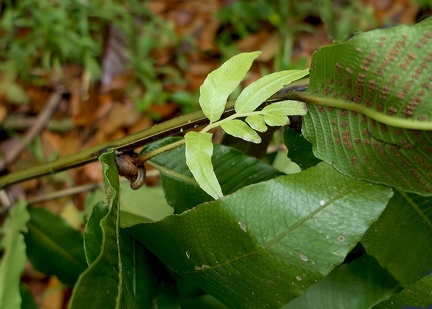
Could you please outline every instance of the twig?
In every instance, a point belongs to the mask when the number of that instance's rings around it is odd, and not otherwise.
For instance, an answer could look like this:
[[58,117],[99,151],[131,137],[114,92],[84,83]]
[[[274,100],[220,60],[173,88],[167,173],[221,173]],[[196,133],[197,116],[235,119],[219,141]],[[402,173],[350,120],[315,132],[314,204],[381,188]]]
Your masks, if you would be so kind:
[[0,163],[0,171],[4,170],[9,165],[16,160],[29,144],[41,131],[47,124],[51,118],[57,108],[63,97],[64,87],[58,87],[54,93],[50,97],[44,110],[40,113],[32,127],[27,131],[21,141],[13,148],[8,151],[5,155],[4,159]]
[[[25,117],[15,116],[11,116],[6,118],[2,124],[2,128],[7,131],[8,130],[25,130],[29,128],[34,126],[37,121],[37,117]],[[64,132],[69,130],[73,128],[73,123],[70,119],[66,119],[60,120],[51,119],[48,123],[46,127],[51,131],[60,132]]]
[[[82,193],[92,191],[98,188],[102,188],[104,183],[99,182],[97,183],[92,183],[65,189],[51,193],[46,194],[27,199],[26,202],[29,204],[35,204],[57,199]],[[154,177],[159,175],[159,171],[153,170],[147,173],[147,177]],[[0,192],[0,198],[1,196],[1,192],[5,192],[2,189]],[[11,206],[9,202],[9,206]]]
[[102,182],[98,183],[95,183],[78,186],[58,191],[52,193],[46,194],[32,198],[27,199],[27,203],[30,204],[34,204],[43,202],[68,196],[74,195],[85,192],[91,191],[95,189],[99,188],[103,186]]

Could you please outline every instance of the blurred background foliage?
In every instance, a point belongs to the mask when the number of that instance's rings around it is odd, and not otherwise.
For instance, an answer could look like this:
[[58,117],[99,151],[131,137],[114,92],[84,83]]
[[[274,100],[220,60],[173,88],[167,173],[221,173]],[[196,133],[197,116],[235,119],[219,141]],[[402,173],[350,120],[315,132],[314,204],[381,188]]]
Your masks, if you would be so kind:
[[[90,82],[108,85],[117,74],[128,71],[131,75],[125,88],[129,89],[127,94],[134,99],[137,110],[143,112],[152,104],[162,104],[168,101],[174,101],[189,111],[194,103],[193,89],[184,89],[186,81],[183,76],[192,60],[190,55],[197,52],[199,56],[223,60],[244,49],[255,47],[266,47],[272,50],[263,61],[272,60],[274,65],[268,70],[279,70],[297,67],[304,67],[308,64],[306,55],[297,59],[293,59],[305,33],[318,36],[321,26],[328,40],[341,41],[358,32],[402,22],[414,22],[420,12],[427,10],[429,1],[420,1],[407,5],[406,1],[359,1],[327,0],[291,1],[282,0],[270,1],[184,1],[94,0],[90,1],[74,0],[7,0],[2,2],[0,25],[0,68],[2,72],[0,94],[15,103],[28,103],[30,99],[25,89],[25,84],[46,85],[63,76],[62,66],[72,63],[79,65]],[[254,46],[243,42],[265,29],[271,39],[261,38],[268,43],[264,46]],[[190,27],[201,14],[207,20],[215,33],[209,33],[205,25]],[[393,16],[380,12],[392,6],[392,2],[398,2]]]

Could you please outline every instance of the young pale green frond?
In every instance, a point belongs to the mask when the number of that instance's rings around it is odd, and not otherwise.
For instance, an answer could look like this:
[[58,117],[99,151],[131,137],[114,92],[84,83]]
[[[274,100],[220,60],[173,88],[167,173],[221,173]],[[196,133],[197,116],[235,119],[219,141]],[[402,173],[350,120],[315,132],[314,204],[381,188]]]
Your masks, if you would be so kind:
[[186,150],[185,154],[186,158],[186,163],[195,179],[204,191],[215,199],[222,197],[223,195],[220,185],[214,171],[211,159],[213,152],[212,134],[208,133],[200,133],[192,131],[185,134]]
[[267,125],[272,126],[284,126],[289,124],[289,120],[288,116],[281,114],[275,114],[269,113],[264,115],[264,120]]
[[224,131],[228,134],[233,135],[231,136],[237,137],[249,142],[258,143],[256,144],[261,143],[261,137],[251,128],[244,122],[240,120],[235,119],[227,122],[222,123],[221,126]]
[[248,123],[251,128],[259,132],[263,132],[267,131],[267,127],[263,116],[258,114],[254,114],[247,117],[246,117],[245,121]]
[[259,51],[255,52],[238,54],[227,61],[219,68],[209,74],[200,88],[200,94],[199,103],[203,112],[208,119],[212,122],[219,120],[223,112],[229,95],[233,92],[243,79],[250,68],[253,62],[262,52]]
[[265,107],[262,111],[265,114],[269,114],[267,113],[286,115],[290,116],[295,115],[306,115],[307,111],[307,108],[305,103],[297,101],[291,100],[287,100],[285,101],[284,101],[273,103]]
[[252,112],[263,102],[279,90],[285,85],[287,85],[296,80],[300,79],[308,74],[309,70],[293,70],[277,72],[263,77],[246,87],[239,96],[236,101],[234,107],[237,113]]

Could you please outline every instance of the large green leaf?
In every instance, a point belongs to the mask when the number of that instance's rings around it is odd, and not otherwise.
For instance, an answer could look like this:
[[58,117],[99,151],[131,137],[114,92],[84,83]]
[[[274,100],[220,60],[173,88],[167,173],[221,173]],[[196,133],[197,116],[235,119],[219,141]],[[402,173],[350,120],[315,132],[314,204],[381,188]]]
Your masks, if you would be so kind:
[[[174,208],[176,213],[180,213],[203,202],[210,201],[211,197],[204,192],[193,179],[191,174],[185,162],[185,148],[182,146],[159,155],[151,159],[149,163],[155,166],[161,171],[164,189],[167,201]],[[223,194],[229,194],[244,186],[273,178],[282,174],[274,168],[254,158],[247,156],[240,152],[228,147],[215,144],[212,160],[216,175],[220,182]],[[167,138],[144,147],[143,152],[147,152],[178,140],[175,138]]]
[[132,246],[132,241],[130,237],[121,235],[120,226],[120,208],[118,204],[119,194],[119,184],[118,175],[115,162],[115,152],[111,149],[99,157],[103,168],[104,180],[106,195],[109,211],[106,216],[100,220],[100,226],[102,230],[102,244],[100,245],[101,251],[99,255],[93,262],[87,270],[82,273],[74,289],[69,308],[80,308],[137,308],[136,300],[134,297],[134,291],[128,269],[132,263],[133,256],[129,254],[123,255],[121,251],[131,251],[130,246]]
[[127,241],[129,245],[123,246],[121,254],[125,257],[124,262],[125,275],[129,282],[138,308],[152,308],[154,298],[155,298],[157,286],[161,280],[161,269],[166,270],[162,268],[160,261],[155,258],[140,242],[123,229],[121,231],[122,241]]
[[412,308],[430,308],[432,301],[432,275],[428,275],[430,276],[425,277],[414,284],[408,287],[403,290],[398,294],[391,297],[386,301],[379,304],[373,307],[375,309],[389,309]]
[[324,47],[314,54],[310,71],[310,84],[304,98],[316,104],[308,104],[309,114],[303,119],[303,134],[314,144],[314,154],[319,158],[331,164],[341,172],[359,178],[400,188],[401,190],[425,195],[432,195],[432,84],[429,67],[432,59],[432,18],[413,26],[401,26],[390,29],[376,30],[358,35],[344,43]]
[[167,284],[164,282],[159,288],[159,293],[158,297],[154,300],[154,304],[156,304],[158,309],[160,308],[163,309],[182,309],[181,302],[181,298],[178,291],[177,287],[172,284]]
[[4,254],[1,261],[0,268],[0,308],[16,309],[20,309],[21,307],[22,300],[20,292],[20,278],[25,266],[26,258],[24,236],[21,234],[27,232],[27,228],[26,224],[30,218],[30,216],[27,210],[27,206],[25,202],[21,200],[12,209],[3,229],[5,237],[3,241],[4,249]]
[[396,191],[389,203],[386,209],[378,221],[374,223],[364,236],[362,242],[367,252],[378,260],[382,266],[386,268],[403,286],[408,286],[421,278],[432,269],[432,198]]
[[[152,268],[153,264],[149,259],[149,254],[145,249],[142,244],[130,236],[127,232],[120,230],[121,249],[120,253],[122,256],[122,269],[127,282],[127,288],[131,288],[137,304],[144,307],[150,307],[155,293],[155,288],[157,281],[156,276]],[[93,211],[86,226],[85,237],[86,256],[90,265],[97,259],[101,252],[102,246],[104,242],[103,237],[104,237],[102,227],[100,223],[107,214],[109,210],[105,203],[99,202],[93,207]],[[146,213],[145,207],[142,207],[142,213]],[[138,214],[136,218],[141,218],[144,216]],[[130,185],[125,187],[130,189]],[[100,293],[104,293],[103,289]]]
[[31,218],[27,225],[28,227],[28,232],[25,237],[25,241],[27,246],[27,254],[30,261],[34,267],[47,275],[55,275],[65,284],[73,285],[81,273],[87,268],[83,246],[83,237],[80,231],[73,228],[67,221],[45,209],[41,208],[28,208]]
[[366,255],[350,263],[341,265],[336,268],[325,278],[309,287],[303,295],[284,307],[284,309],[308,309],[315,308],[348,309],[361,309],[370,308],[374,305],[388,298],[399,286],[397,281],[384,269],[380,267],[376,260]]
[[235,56],[228,60],[219,68],[209,74],[200,88],[200,94],[199,103],[204,114],[212,123],[219,120],[224,110],[228,97],[236,88],[240,83],[250,68],[253,62],[262,52],[252,52],[250,53],[243,53]]
[[337,265],[341,263],[346,255],[355,245],[370,225],[380,215],[392,194],[391,189],[344,176],[326,164],[322,163],[301,173],[278,177],[268,181],[245,187],[219,200],[204,204],[178,215],[173,215],[155,223],[137,225],[127,229],[159,257],[168,267],[182,275],[191,278],[203,289],[233,308],[265,307],[279,307],[302,294],[308,286],[325,276]]

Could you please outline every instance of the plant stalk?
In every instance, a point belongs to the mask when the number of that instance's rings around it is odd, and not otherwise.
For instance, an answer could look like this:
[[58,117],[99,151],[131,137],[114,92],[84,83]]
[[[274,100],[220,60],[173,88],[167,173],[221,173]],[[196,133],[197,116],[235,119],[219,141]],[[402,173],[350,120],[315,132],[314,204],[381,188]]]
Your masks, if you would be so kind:
[[[63,157],[56,160],[13,173],[0,178],[0,190],[13,184],[27,180],[43,176],[52,174],[84,165],[98,160],[98,157],[108,149],[112,148],[119,152],[123,152],[132,150],[164,137],[169,136],[182,134],[184,131],[208,124],[208,120],[201,111],[193,113],[175,118],[154,126],[148,129],[134,133],[129,135],[82,151],[75,154]],[[224,113],[227,116],[233,112],[233,102],[229,102]]]
[[[118,152],[126,152],[141,147],[154,141],[168,136],[181,135],[188,130],[209,124],[209,121],[201,111],[192,113],[169,120],[145,130],[134,133],[119,139],[108,142],[56,160],[0,177],[0,190],[13,184],[51,174],[78,167],[98,160],[99,156],[111,147]],[[289,99],[297,100],[292,95],[298,91],[304,91],[307,87],[308,83],[308,79],[295,82],[285,87],[273,96],[263,103],[263,105]],[[228,117],[234,113],[234,108],[235,99],[227,102],[227,106],[222,116],[224,118]]]

